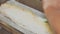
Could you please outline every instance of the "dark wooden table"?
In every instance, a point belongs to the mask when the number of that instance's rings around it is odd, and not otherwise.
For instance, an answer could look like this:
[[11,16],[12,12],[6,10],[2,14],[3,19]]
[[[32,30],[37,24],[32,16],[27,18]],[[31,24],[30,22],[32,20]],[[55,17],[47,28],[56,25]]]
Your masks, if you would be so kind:
[[41,11],[43,11],[42,5],[42,1],[40,0],[16,0],[19,2],[31,7]]
[[0,28],[1,26],[0,30],[0,34],[23,34],[23,33],[17,30],[5,23],[2,23],[2,21],[0,21]]

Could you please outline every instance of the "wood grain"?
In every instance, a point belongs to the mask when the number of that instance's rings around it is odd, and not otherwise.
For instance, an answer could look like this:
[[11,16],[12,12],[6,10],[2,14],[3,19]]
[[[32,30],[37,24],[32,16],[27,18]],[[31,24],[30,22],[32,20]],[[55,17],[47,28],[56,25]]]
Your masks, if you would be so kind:
[[[7,34],[5,33],[9,34],[7,33],[12,34],[23,34],[23,33],[15,29],[4,22],[2,21],[0,21],[0,26],[5,30],[1,30],[1,33],[0,34]],[[2,31],[3,31],[3,32],[2,33]],[[7,32],[6,33],[6,31],[7,31]]]
[[38,0],[16,0],[19,2],[31,7],[41,11],[43,11],[42,5],[42,1]]

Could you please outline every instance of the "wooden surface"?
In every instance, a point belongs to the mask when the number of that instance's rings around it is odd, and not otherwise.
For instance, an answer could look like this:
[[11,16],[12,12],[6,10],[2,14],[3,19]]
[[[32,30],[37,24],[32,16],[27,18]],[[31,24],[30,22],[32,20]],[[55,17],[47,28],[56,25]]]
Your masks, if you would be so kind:
[[29,6],[38,10],[43,11],[42,8],[42,2],[39,0],[17,0],[17,1]]
[[23,33],[11,27],[7,24],[4,22],[4,24],[1,20],[0,22],[0,27],[2,27],[0,30],[0,34],[23,34]]
[[7,31],[7,30],[0,26],[1,27],[0,32],[0,34],[13,34],[11,32]]
[[6,2],[7,1],[9,0],[0,0],[0,5]]

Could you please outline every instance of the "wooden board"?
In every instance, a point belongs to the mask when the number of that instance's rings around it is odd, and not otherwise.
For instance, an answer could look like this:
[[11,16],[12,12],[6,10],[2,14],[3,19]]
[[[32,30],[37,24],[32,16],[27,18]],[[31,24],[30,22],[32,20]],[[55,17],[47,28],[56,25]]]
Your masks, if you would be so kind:
[[12,27],[9,26],[9,25],[2,21],[0,21],[0,27],[2,27],[1,31],[0,29],[0,34],[24,34],[22,32],[18,31]]
[[38,10],[43,11],[42,6],[42,1],[40,0],[17,0],[17,1],[29,6]]

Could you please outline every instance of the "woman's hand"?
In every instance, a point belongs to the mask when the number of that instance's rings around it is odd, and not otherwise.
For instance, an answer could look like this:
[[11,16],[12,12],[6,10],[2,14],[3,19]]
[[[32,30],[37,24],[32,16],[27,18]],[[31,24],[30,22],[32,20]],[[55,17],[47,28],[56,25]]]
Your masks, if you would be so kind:
[[54,30],[56,34],[60,34],[60,0],[43,0],[43,8],[46,15],[51,26]]

